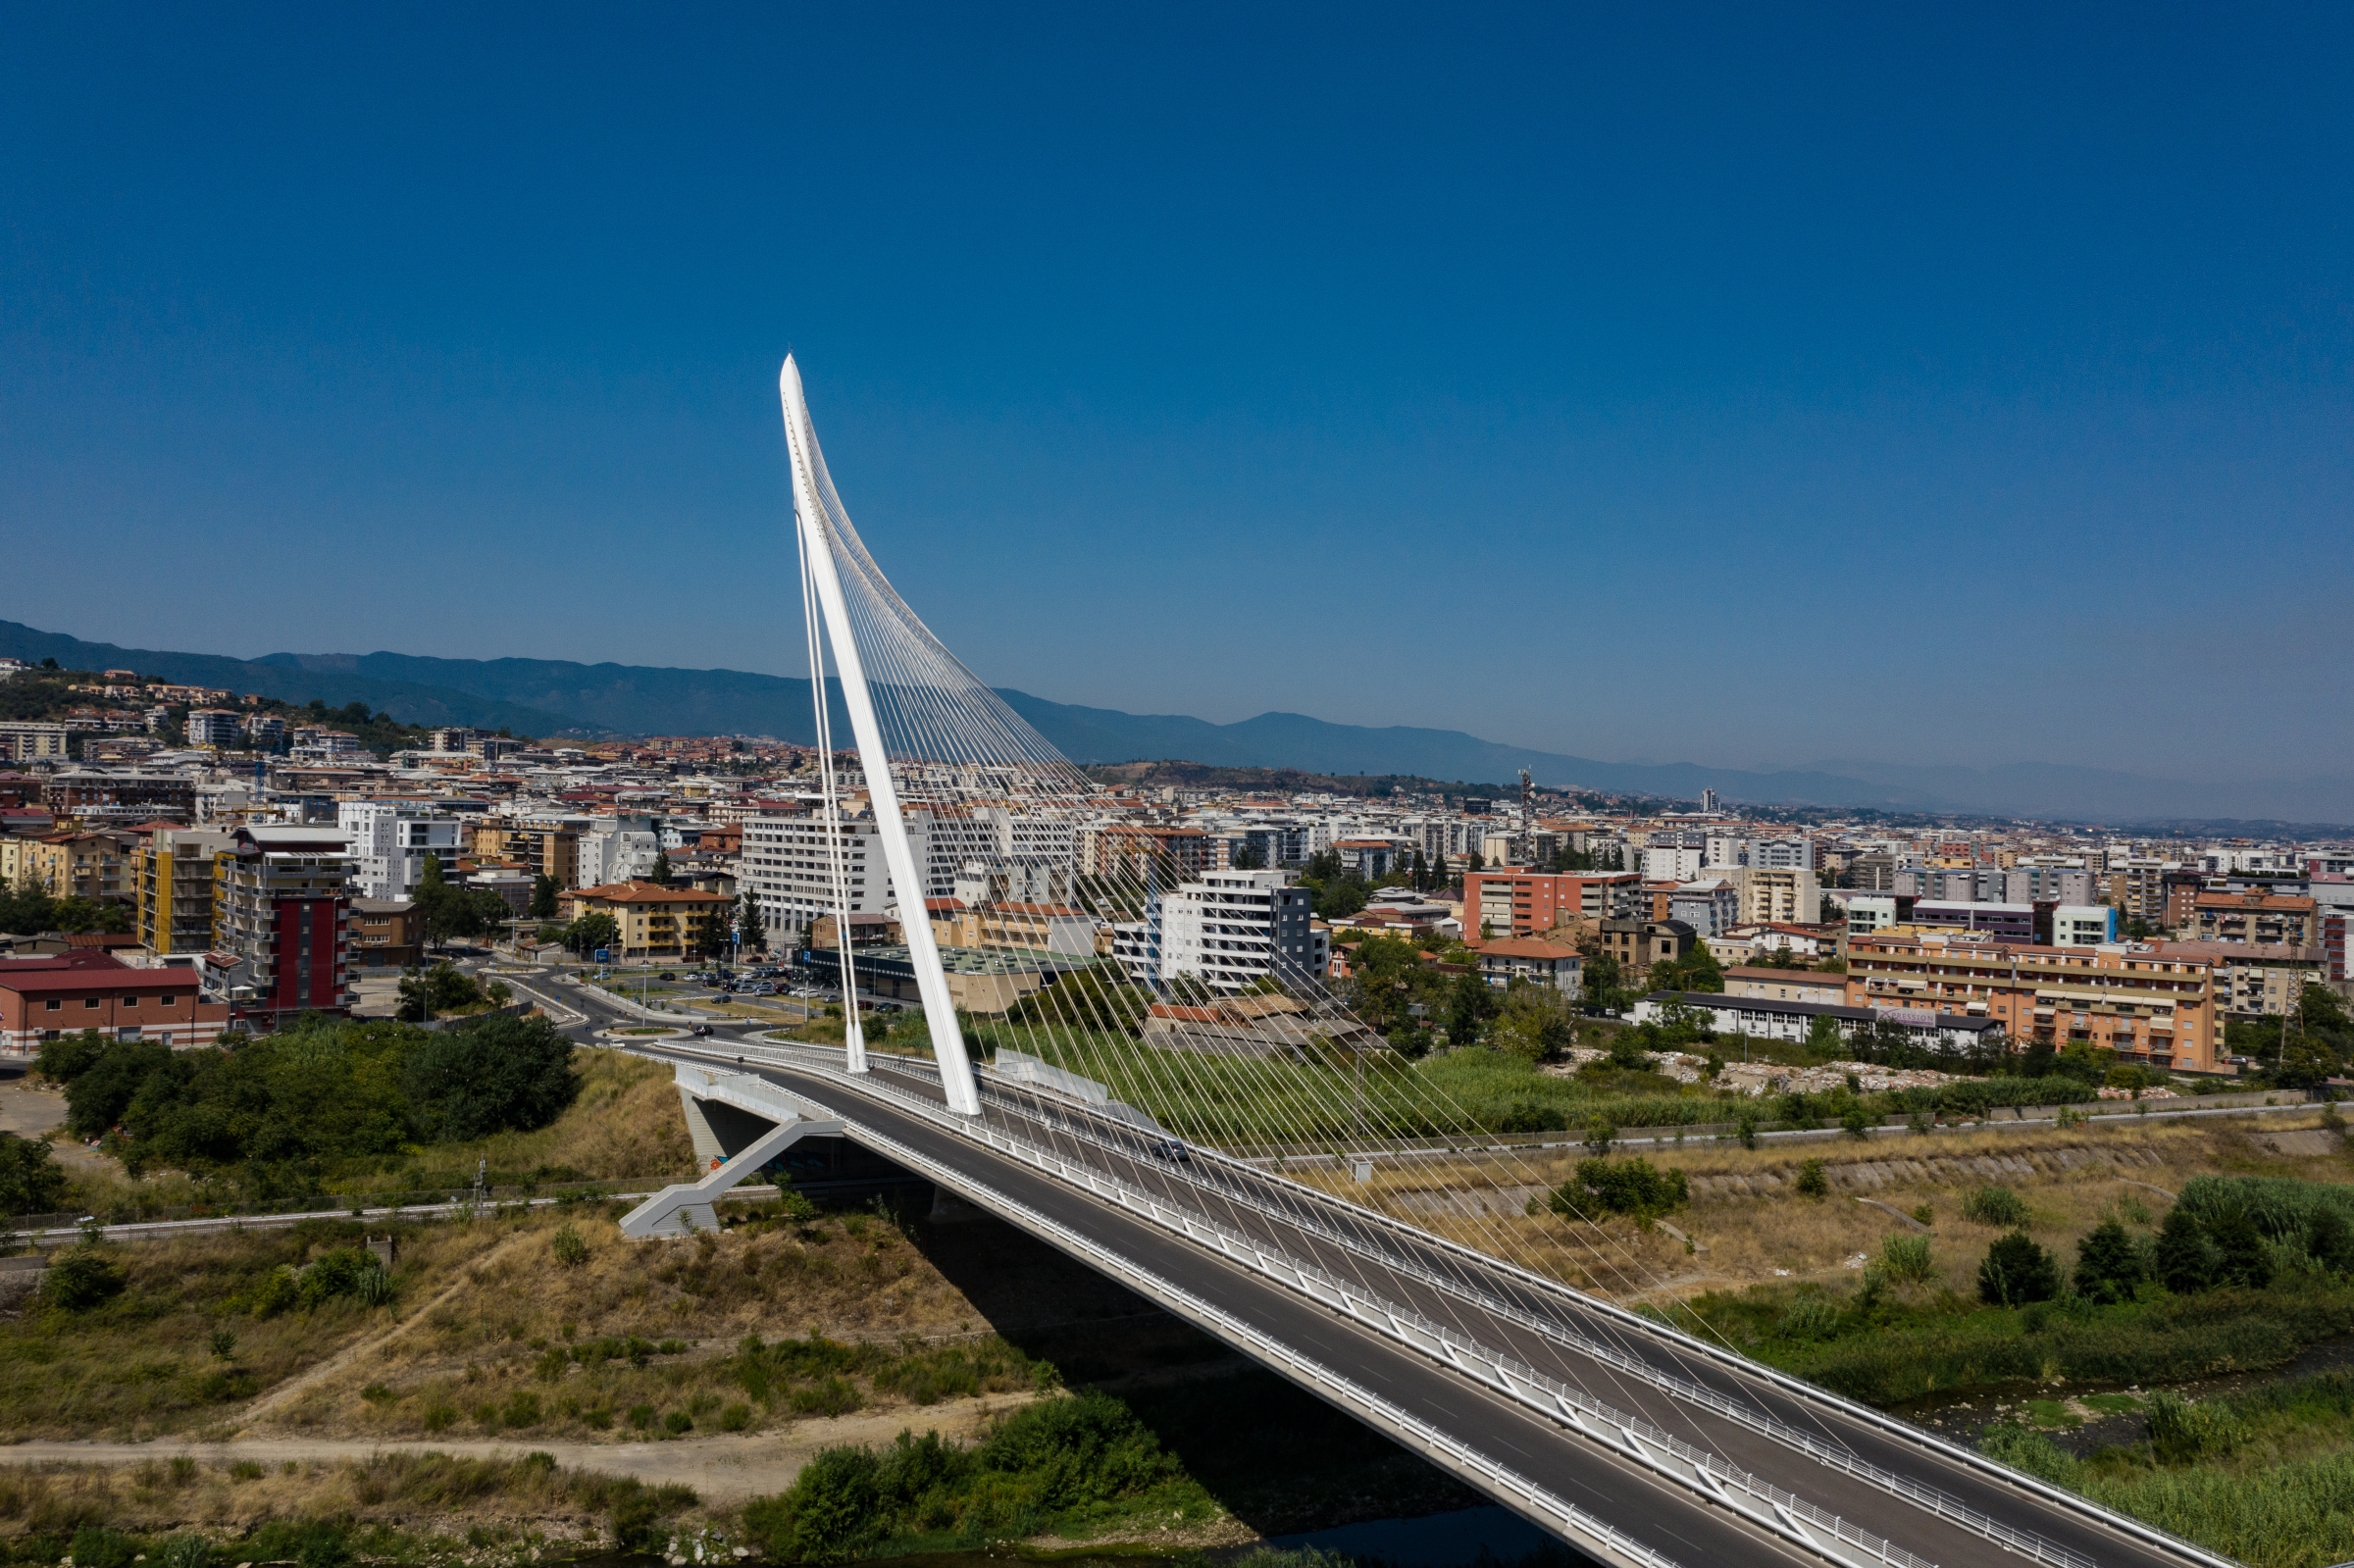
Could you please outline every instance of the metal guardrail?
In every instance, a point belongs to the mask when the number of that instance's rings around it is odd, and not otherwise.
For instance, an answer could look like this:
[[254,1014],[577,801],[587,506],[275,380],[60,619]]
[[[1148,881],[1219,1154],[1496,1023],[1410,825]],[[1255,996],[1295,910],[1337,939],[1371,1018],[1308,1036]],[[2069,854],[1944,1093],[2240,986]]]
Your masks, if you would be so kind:
[[[1616,1368],[1651,1382],[1677,1398],[1692,1391],[1693,1401],[2023,1556],[2060,1568],[2096,1568],[2092,1559],[2034,1534],[2004,1524],[1933,1486],[1896,1474],[1740,1402],[1659,1369],[1462,1285],[1289,1213],[1271,1211],[1244,1197],[1270,1217],[1305,1230],[1536,1331],[1571,1343],[1583,1354],[1596,1347]],[[2117,1514],[2079,1495],[1811,1385],[1605,1301],[1579,1296],[1579,1306],[1746,1376],[1757,1377],[1799,1398],[1822,1402],[1855,1420],[1934,1450],[1949,1460],[2157,1547],[2214,1568],[2236,1568],[2230,1560],[2139,1520]],[[1303,1196],[1509,1276],[1549,1294],[1562,1290],[1559,1283],[1316,1189],[1301,1188]],[[971,1132],[939,1108],[847,1076],[837,1053],[812,1045],[764,1044],[755,1048],[801,1060],[865,1091],[879,1090],[924,1115]],[[875,1058],[877,1064],[923,1080],[931,1063],[920,1058]],[[1196,1147],[1196,1153],[1248,1170],[1256,1180],[1285,1180],[1213,1150]],[[2227,1114],[2252,1106],[2177,1112],[2175,1116]]]
[[[1937,1568],[1933,1563],[1719,1457],[1414,1312],[1351,1286],[1321,1269],[1265,1246],[1239,1230],[1166,1204],[1138,1188],[885,1085],[872,1073],[848,1087],[889,1100],[932,1123],[987,1144],[1197,1241],[1208,1241],[1224,1256],[1433,1358],[1606,1445],[1812,1551],[1827,1552],[1821,1534],[1887,1568]],[[810,1069],[841,1080],[854,1077],[826,1059]],[[753,1046],[764,1054],[817,1055],[791,1047]],[[2093,1568],[2079,1558],[2062,1568]],[[1852,1563],[1850,1552],[1827,1551]]]
[[[1377,1250],[1342,1230],[1296,1212],[1270,1215],[1336,1246],[1473,1303],[1492,1315],[1516,1324],[1602,1364],[1800,1451],[1811,1459],[1874,1486],[2020,1554],[2057,1568],[2098,1568],[2093,1559],[1996,1519],[1934,1487],[1870,1463],[1842,1445],[1826,1442],[1756,1408],[1476,1288],[1393,1253]],[[1194,1173],[1172,1170],[1174,1178],[1262,1209],[1245,1193],[1211,1186]],[[1113,1152],[1128,1152],[1075,1122],[1071,1134]],[[1241,1164],[1211,1150],[1202,1151],[1209,1161]],[[1384,1219],[1371,1210],[1354,1211]]]
[[1302,1381],[1338,1396],[1337,1403],[1371,1413],[1377,1422],[1441,1456],[1459,1473],[1483,1481],[1491,1492],[1516,1497],[1525,1509],[1553,1519],[1558,1532],[1632,1568],[1681,1568],[1676,1562],[1333,1370],[1304,1356],[1275,1338],[1096,1242],[1054,1219],[882,1135],[866,1130],[863,1136],[877,1151],[1049,1239],[1140,1290]]

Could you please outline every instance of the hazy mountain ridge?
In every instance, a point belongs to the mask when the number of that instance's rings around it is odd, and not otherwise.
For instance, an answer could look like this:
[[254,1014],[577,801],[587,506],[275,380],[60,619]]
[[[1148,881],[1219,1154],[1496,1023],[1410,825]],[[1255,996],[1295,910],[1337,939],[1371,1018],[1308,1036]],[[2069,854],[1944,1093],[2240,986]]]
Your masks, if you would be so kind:
[[[1278,710],[1226,726],[1184,715],[1147,715],[1054,702],[1012,688],[998,694],[1064,753],[1082,764],[1175,758],[1221,766],[1290,768],[1327,775],[1417,775],[1439,780],[1509,781],[1523,767],[1541,784],[1692,799],[1711,786],[1730,801],[2106,820],[2318,825],[2354,822],[2354,780],[2328,777],[2212,786],[2063,764],[2018,763],[1978,769],[1839,760],[1794,770],[1762,772],[1681,763],[1617,763],[1503,744],[1450,730],[1341,725]],[[364,702],[410,723],[471,725],[537,735],[746,733],[807,743],[814,735],[807,680],[729,670],[694,670],[514,658],[484,661],[379,652],[364,655],[274,653],[259,659],[126,648],[0,621],[0,653],[85,669],[129,668],[171,680],[253,691],[290,701]]]

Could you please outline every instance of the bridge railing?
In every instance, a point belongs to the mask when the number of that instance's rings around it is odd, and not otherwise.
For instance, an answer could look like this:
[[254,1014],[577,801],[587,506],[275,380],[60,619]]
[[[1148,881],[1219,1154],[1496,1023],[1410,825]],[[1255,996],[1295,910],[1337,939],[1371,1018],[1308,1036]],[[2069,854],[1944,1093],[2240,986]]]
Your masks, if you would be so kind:
[[[1706,1450],[1476,1340],[1193,1210],[1172,1207],[1139,1188],[972,1118],[954,1116],[919,1095],[907,1094],[872,1071],[845,1086],[882,1097],[938,1125],[988,1144],[1193,1239],[1310,1298],[1340,1307],[1356,1320],[1614,1449],[1655,1472],[1704,1492],[1771,1531],[1819,1551],[1811,1532],[1823,1533],[1887,1568],[1936,1568],[1936,1564]],[[790,1053],[829,1076],[850,1077],[822,1052],[794,1050]],[[2062,1568],[2093,1568],[2078,1558]]]

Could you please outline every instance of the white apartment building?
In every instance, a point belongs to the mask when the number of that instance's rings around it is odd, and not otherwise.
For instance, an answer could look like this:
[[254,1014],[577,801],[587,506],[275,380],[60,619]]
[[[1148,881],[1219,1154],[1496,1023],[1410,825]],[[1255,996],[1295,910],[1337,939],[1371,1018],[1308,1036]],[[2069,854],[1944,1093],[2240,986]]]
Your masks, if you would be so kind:
[[188,744],[197,747],[226,748],[237,745],[243,738],[242,715],[232,710],[198,708],[189,711],[185,724],[185,737]]
[[416,801],[342,801],[337,805],[337,828],[348,836],[352,895],[377,900],[409,900],[423,879],[426,856],[439,860],[444,878],[454,884],[461,850],[460,820]]
[[595,819],[590,828],[580,835],[578,886],[588,887],[629,881],[650,879],[663,846],[650,815],[625,815]]
[[1269,975],[1288,985],[1322,974],[1330,954],[1311,928],[1311,901],[1307,889],[1289,885],[1290,876],[1282,871],[1232,871],[1209,874],[1163,896],[1160,902],[1159,974],[1151,977],[1134,928],[1122,928],[1115,936],[1115,947],[1139,979],[1172,980],[1181,975],[1196,977],[1220,993],[1233,993]]
[[[873,817],[848,817],[830,829],[821,814],[794,810],[767,810],[743,819],[739,886],[752,896],[761,924],[770,934],[802,930],[837,907],[830,835],[838,834],[849,914],[882,914],[897,904]],[[919,809],[904,813],[912,854],[919,864],[930,866],[933,820],[931,812]],[[924,897],[949,896],[957,868],[950,868],[947,884],[937,892],[927,888]]]
[[1669,881],[1686,885],[1699,879],[1707,851],[1700,847],[1647,847],[1642,852],[1642,874],[1646,881]]

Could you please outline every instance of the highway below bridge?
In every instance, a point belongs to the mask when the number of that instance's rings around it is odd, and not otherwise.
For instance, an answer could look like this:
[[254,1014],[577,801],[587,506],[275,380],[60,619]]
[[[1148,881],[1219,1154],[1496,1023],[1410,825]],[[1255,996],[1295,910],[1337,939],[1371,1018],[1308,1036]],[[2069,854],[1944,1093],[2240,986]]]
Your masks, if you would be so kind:
[[[1570,1290],[1259,1169],[1200,1149],[1173,1160],[1159,1132],[1068,1095],[983,1072],[981,1117],[949,1114],[930,1064],[877,1056],[873,1073],[849,1076],[839,1051],[716,1038],[632,1043],[630,1048],[779,1089],[843,1125],[843,1136],[1087,1263],[1385,1434],[1600,1562],[1650,1566],[1784,1562],[1950,1568],[2026,1560],[2075,1568],[2227,1562],[1923,1432]],[[591,1024],[609,1021],[591,992],[581,997]]]

